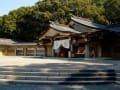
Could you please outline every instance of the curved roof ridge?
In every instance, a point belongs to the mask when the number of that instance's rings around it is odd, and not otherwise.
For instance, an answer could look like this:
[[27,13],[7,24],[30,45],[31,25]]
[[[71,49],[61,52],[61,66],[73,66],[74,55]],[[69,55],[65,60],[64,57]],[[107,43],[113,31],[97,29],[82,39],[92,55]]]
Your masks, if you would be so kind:
[[90,22],[94,22],[94,21],[87,18],[84,18],[79,16],[79,17],[74,15],[71,17],[73,17],[83,20]]
[[69,25],[63,24],[58,23],[53,21],[50,21],[51,24],[54,24],[62,26],[69,27]]
[[71,28],[67,25],[56,23],[51,21],[50,27],[52,27],[52,28],[62,32],[69,32],[76,33],[80,33],[82,32],[76,31],[76,30]]
[[71,19],[72,20],[80,24],[90,27],[100,29],[106,29],[106,25],[100,24],[88,19],[80,17],[74,16],[72,16]]

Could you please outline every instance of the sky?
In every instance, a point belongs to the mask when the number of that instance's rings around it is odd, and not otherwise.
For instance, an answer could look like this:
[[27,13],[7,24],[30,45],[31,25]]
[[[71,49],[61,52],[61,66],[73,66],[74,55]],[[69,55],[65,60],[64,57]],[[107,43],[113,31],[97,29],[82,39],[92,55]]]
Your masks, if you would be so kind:
[[23,6],[32,6],[33,5],[38,1],[40,0],[0,0],[0,16],[4,15],[9,13],[9,11],[16,9]]

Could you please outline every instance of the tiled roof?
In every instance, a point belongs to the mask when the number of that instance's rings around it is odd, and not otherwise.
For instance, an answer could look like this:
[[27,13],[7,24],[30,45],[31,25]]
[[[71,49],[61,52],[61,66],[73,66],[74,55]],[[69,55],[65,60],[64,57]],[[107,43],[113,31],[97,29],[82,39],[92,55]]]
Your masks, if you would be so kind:
[[0,45],[37,45],[37,43],[29,42],[18,42],[11,39],[1,38],[0,39]]
[[57,24],[53,22],[51,22],[50,27],[61,32],[65,32],[76,33],[82,33],[71,28],[66,25],[61,24]]
[[96,23],[88,19],[83,18],[75,16],[72,16],[71,19],[72,20],[80,24],[90,27],[98,29],[106,29],[106,26],[101,24]]
[[0,39],[0,45],[7,45],[11,44],[16,43],[15,41],[11,39],[1,38]]
[[[38,45],[37,43],[15,43],[11,45],[17,45],[15,46],[19,45],[17,46],[22,45]],[[39,44],[39,46],[40,45],[42,44]]]
[[111,25],[106,28],[109,30],[115,32],[120,32],[120,24],[115,24],[117,25]]

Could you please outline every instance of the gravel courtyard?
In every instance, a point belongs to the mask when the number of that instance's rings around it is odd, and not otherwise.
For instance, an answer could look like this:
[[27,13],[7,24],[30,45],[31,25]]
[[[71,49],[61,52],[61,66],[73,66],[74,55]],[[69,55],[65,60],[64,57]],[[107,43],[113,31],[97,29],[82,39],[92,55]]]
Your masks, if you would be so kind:
[[33,64],[35,65],[36,63],[37,65],[41,64],[39,65],[44,64],[50,64],[54,63],[52,64],[58,63],[62,64],[63,63],[78,64],[80,65],[84,65],[88,66],[87,65],[92,67],[95,66],[103,67],[108,68],[114,68],[119,69],[120,67],[120,60],[108,60],[98,59],[94,59],[88,60],[90,59],[86,60],[78,59],[77,60],[73,58],[74,59],[60,58],[51,58],[47,57],[49,58],[44,57],[46,58],[38,57],[29,57],[25,56],[27,57],[21,56],[3,56],[1,57],[0,58],[0,66],[25,66]]
[[[21,67],[25,66],[36,65],[41,65],[56,64],[56,63],[63,64],[67,64],[74,65],[76,64],[81,66],[82,69],[85,65],[86,68],[90,67],[89,68],[110,69],[108,68],[112,69],[110,68],[119,69],[120,67],[120,61],[118,60],[101,60],[103,59],[95,60],[84,60],[80,59],[76,60],[73,59],[69,60],[71,59],[55,58],[50,58],[34,57],[25,57],[19,56],[21,57],[17,56],[2,56],[4,57],[0,57],[0,67],[9,66]],[[72,86],[49,86],[33,85],[0,85],[0,90],[120,90],[120,86],[119,85],[115,86],[98,85],[88,85]]]

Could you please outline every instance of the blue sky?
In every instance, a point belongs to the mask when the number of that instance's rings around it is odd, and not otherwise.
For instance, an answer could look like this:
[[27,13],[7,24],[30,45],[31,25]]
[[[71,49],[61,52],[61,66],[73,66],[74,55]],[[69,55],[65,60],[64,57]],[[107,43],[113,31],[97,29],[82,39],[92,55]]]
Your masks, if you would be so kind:
[[9,13],[9,11],[16,9],[23,6],[32,6],[33,5],[38,1],[40,0],[0,0],[0,16],[4,15]]

